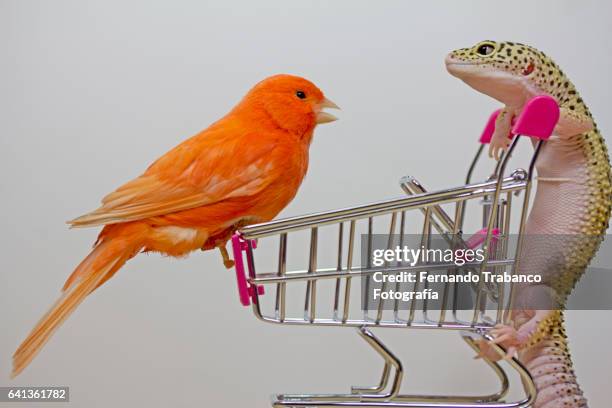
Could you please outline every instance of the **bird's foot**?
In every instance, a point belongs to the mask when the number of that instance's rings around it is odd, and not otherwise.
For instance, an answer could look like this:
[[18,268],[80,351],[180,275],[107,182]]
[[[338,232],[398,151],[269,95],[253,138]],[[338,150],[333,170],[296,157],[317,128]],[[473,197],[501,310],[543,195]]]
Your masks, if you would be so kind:
[[235,261],[231,259],[230,258],[227,250],[225,246],[225,245],[218,247],[220,251],[221,255],[223,259],[223,263],[227,270],[235,266]]

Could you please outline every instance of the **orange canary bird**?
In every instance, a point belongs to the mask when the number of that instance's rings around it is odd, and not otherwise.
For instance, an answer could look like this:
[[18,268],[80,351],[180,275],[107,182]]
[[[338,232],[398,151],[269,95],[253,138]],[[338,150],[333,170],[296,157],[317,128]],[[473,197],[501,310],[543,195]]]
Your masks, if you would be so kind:
[[143,174],[104,197],[100,208],[68,222],[73,227],[104,226],[91,252],[76,268],[64,285],[61,297],[43,317],[13,355],[13,376],[18,375],[32,360],[61,324],[91,292],[108,280],[130,259],[140,252],[156,252],[177,257],[183,256],[195,250],[220,248],[226,268],[234,264],[228,257],[225,244],[235,230],[247,224],[270,221],[293,199],[307,171],[310,145],[316,125],[337,120],[323,108],[337,108],[311,81],[292,75],[277,75],[268,78],[254,86],[241,101],[224,117],[206,129],[175,147],[152,164]]

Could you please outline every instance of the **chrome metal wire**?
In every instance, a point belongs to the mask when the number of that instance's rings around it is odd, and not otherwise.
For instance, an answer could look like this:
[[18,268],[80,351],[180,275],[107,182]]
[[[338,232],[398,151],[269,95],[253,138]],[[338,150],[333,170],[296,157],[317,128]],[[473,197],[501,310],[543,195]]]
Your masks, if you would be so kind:
[[[507,294],[504,285],[487,285],[482,277],[467,295],[455,284],[444,282],[439,307],[433,308],[427,299],[420,301],[412,300],[407,308],[402,308],[398,299],[380,299],[372,305],[369,295],[374,285],[373,276],[379,272],[389,273],[400,272],[459,274],[468,271],[482,276],[485,271],[517,273],[535,162],[543,142],[538,143],[527,171],[518,168],[506,176],[506,168],[521,137],[516,136],[488,181],[472,183],[473,173],[482,151],[480,147],[469,169],[465,185],[436,191],[427,191],[413,176],[401,179],[401,187],[408,196],[348,208],[283,219],[245,227],[240,232],[247,245],[248,282],[251,286],[271,288],[275,295],[269,302],[255,289],[251,295],[253,312],[258,319],[271,323],[290,325],[356,327],[360,336],[384,359],[383,371],[378,385],[366,387],[353,387],[350,394],[319,394],[277,395],[273,400],[274,407],[340,407],[443,407],[466,408],[485,406],[499,408],[519,408],[529,406],[535,398],[535,387],[527,370],[515,359],[508,361],[509,367],[518,373],[525,392],[525,398],[512,402],[502,401],[510,386],[505,368],[495,362],[484,359],[500,380],[500,390],[491,394],[474,396],[441,396],[405,395],[400,393],[403,368],[399,359],[371,332],[371,328],[399,328],[453,330],[461,331],[461,337],[474,350],[478,349],[477,340],[489,338],[487,332],[495,324],[507,321],[512,303],[513,287]],[[421,248],[431,248],[434,231],[441,236],[451,249],[467,249],[464,231],[467,204],[484,201],[482,213],[484,237],[482,262],[468,262],[461,266],[446,262],[417,263],[410,265],[387,261],[381,266],[375,266],[371,257],[376,233],[386,236],[386,249],[405,246],[409,226],[422,219],[419,230]],[[258,245],[274,237],[278,239],[277,265],[273,271],[255,271],[259,266],[251,240],[258,239]],[[288,262],[289,239],[294,253],[306,250],[291,237],[300,231],[309,231],[307,266],[303,269],[290,269]],[[512,258],[508,239],[511,229],[514,200],[519,193],[523,195],[518,222],[518,242]],[[296,305],[289,288],[305,284],[304,302],[294,310]],[[412,285],[413,293],[429,288],[429,282],[416,280]],[[393,287],[397,293],[400,289],[398,281],[393,285],[385,281],[379,286],[382,293]],[[358,232],[362,230],[360,251],[362,262],[356,264]],[[466,312],[459,305],[466,300],[461,296],[468,296],[472,306]],[[355,293],[355,278],[359,278],[361,288],[358,298]],[[494,344],[493,348],[502,357],[506,351]],[[447,212],[444,206],[453,204],[454,212]],[[331,236],[331,244],[327,244],[326,236]],[[495,229],[499,230],[499,237],[493,235]],[[331,284],[331,290],[327,290],[326,282]]]

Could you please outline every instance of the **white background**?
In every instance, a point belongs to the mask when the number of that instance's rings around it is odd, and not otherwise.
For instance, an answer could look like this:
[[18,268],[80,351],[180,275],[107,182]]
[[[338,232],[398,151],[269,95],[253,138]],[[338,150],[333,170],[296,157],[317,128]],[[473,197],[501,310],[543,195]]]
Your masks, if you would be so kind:
[[[349,384],[374,384],[382,367],[376,357],[351,330],[278,327],[261,323],[237,303],[232,273],[223,268],[217,253],[196,253],[184,260],[139,255],[79,308],[22,376],[9,381],[10,355],[56,297],[66,276],[88,251],[97,230],[69,230],[63,222],[95,208],[103,195],[143,171],[155,158],[226,113],[253,84],[271,74],[292,73],[308,77],[342,108],[340,121],[316,129],[309,173],[295,201],[281,215],[287,216],[363,203],[401,195],[396,181],[404,174],[416,175],[429,189],[460,185],[484,120],[497,104],[446,73],[443,62],[446,52],[487,39],[510,40],[532,44],[554,57],[573,80],[595,116],[604,135],[612,134],[611,95],[612,51],[609,2],[598,1],[318,1],[296,2],[274,1],[20,1],[0,0],[0,246],[2,252],[0,278],[0,385],[70,385],[72,407],[176,407],[216,406],[267,407],[272,392],[347,392]],[[379,332],[405,360],[408,391],[453,393],[493,391],[496,382],[455,334],[386,329]],[[578,377],[593,407],[604,406],[609,402],[610,312],[571,312],[567,327]]]

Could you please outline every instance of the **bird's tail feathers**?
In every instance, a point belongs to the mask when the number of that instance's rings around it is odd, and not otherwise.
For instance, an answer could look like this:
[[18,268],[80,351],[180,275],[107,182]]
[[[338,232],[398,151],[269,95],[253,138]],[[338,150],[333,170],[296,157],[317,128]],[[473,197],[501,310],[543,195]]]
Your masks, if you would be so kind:
[[[13,355],[13,369],[11,377],[17,376],[33,359],[60,326],[88,295],[112,276],[128,260],[141,250],[143,245],[142,239],[134,239],[133,234],[124,235],[120,229],[103,237],[88,256],[80,263],[66,282],[61,296],[37,324]],[[104,230],[100,236],[104,236]]]

